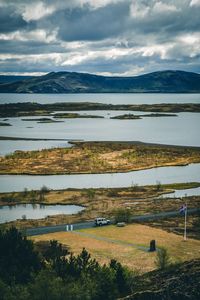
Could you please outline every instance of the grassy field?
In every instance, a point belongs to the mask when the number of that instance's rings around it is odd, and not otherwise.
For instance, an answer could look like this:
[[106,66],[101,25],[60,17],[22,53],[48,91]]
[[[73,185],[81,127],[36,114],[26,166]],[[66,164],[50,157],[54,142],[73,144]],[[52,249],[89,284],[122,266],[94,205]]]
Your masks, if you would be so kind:
[[195,258],[200,258],[200,241],[190,239],[184,242],[182,237],[173,233],[169,233],[160,229],[154,228],[148,226],[136,224],[132,224],[122,228],[111,226],[81,230],[80,232],[93,235],[96,237],[90,237],[82,236],[76,233],[70,232],[65,232],[53,233],[39,236],[31,237],[35,242],[43,240],[50,240],[55,239],[64,244],[69,246],[71,251],[76,254],[80,252],[84,246],[100,263],[108,263],[113,258],[132,269],[136,269],[140,272],[146,272],[155,269],[155,259],[156,253],[150,253],[146,251],[140,250],[137,247],[111,243],[107,241],[98,240],[97,237],[104,237],[111,240],[126,242],[138,245],[142,245],[148,248],[150,240],[155,239],[158,247],[166,247],[173,262],[189,260]]
[[[184,218],[181,214],[177,216],[172,218],[165,218],[156,220],[152,220],[145,222],[146,225],[157,228],[161,228],[166,231],[168,232],[172,232],[179,235],[183,236],[184,228]],[[200,213],[193,213],[195,214],[188,215],[187,218],[187,236],[190,238],[194,238],[200,240]],[[142,223],[141,221],[140,224]]]
[[18,151],[10,155],[6,155],[5,157],[0,157],[0,174],[67,174],[90,173],[126,172],[152,168],[156,167],[167,166],[187,165],[187,164],[200,162],[200,148],[188,147],[168,146],[148,144],[124,142],[78,142],[71,148],[60,148],[48,149],[37,151]]

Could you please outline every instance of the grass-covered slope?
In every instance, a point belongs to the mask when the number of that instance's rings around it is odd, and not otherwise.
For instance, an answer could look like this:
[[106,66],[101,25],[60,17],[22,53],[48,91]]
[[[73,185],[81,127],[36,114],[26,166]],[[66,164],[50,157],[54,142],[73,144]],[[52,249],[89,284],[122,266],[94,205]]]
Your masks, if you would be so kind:
[[155,271],[148,273],[138,279],[140,284],[137,288],[138,290],[134,294],[122,299],[133,300],[187,300],[195,300],[200,299],[200,259],[187,262],[181,264],[164,271]]

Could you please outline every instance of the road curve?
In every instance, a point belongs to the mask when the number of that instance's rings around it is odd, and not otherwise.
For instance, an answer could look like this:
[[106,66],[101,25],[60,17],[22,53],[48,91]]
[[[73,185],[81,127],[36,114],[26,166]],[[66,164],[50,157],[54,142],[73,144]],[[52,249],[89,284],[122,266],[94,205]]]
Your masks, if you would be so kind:
[[[72,228],[66,224],[61,225],[47,226],[31,228],[25,229],[22,233],[28,236],[40,235],[43,234],[52,233],[56,232],[67,231],[67,225],[69,230],[70,229]],[[132,222],[137,221],[146,221],[163,218],[168,217],[172,217],[176,216],[180,214],[179,211],[172,211],[168,212],[163,212],[155,214],[151,214],[136,216],[132,217],[131,220]],[[73,230],[77,230],[91,228],[95,226],[94,221],[87,221],[89,222],[85,222],[77,223],[73,224]],[[191,214],[196,212],[200,212],[200,208],[195,208],[193,209],[188,209],[188,214]],[[111,221],[112,225],[115,221]]]

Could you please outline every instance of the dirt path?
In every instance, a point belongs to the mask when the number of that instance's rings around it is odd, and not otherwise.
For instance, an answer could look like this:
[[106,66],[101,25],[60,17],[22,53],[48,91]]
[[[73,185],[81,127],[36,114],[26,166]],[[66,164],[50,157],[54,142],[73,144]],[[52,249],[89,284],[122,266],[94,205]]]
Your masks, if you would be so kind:
[[124,241],[118,240],[114,240],[106,237],[102,237],[94,234],[91,234],[83,232],[77,231],[73,231],[74,234],[80,235],[86,237],[93,238],[100,241],[103,241],[114,244],[123,245],[125,246],[137,248],[139,250],[141,250],[147,252],[149,251],[149,247],[141,246],[133,243],[129,243]]

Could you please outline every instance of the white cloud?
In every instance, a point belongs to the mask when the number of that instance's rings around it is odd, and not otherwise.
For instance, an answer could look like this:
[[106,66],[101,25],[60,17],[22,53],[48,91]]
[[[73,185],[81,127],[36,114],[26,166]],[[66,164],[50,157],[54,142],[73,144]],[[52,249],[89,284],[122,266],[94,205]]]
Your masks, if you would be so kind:
[[168,52],[173,46],[173,44],[168,43],[170,44],[160,45],[149,45],[140,49],[140,51],[142,54],[142,56],[147,57],[158,56],[162,59],[168,59]]
[[197,34],[189,35],[188,34],[181,36],[178,40],[180,41],[179,45],[180,49],[180,53],[184,54],[184,56],[192,58],[198,56],[200,52],[200,33],[195,33]]
[[190,2],[190,6],[200,6],[200,0],[193,0]]
[[19,75],[24,76],[41,76],[46,74],[46,72],[0,72],[0,75],[5,75],[9,76],[10,74],[10,76],[15,75],[15,76]]
[[125,76],[123,77],[129,76],[133,76],[141,74],[143,74],[145,69],[144,67],[132,66],[134,67],[132,67],[128,70],[124,72],[114,72],[114,74],[111,72],[96,72],[97,75],[108,76]]
[[149,13],[150,9],[150,7],[146,5],[141,2],[136,1],[138,0],[133,0],[130,7],[130,15],[134,18],[143,18]]
[[56,31],[50,32],[52,33],[48,33],[43,29],[36,29],[38,30],[26,31],[17,31],[7,34],[0,34],[0,40],[6,40],[27,41],[37,41],[49,43],[56,41]]
[[22,14],[24,20],[28,22],[32,20],[38,20],[47,15],[48,15],[52,14],[55,9],[54,6],[49,6],[51,5],[45,6],[46,5],[42,2],[34,2],[25,6],[25,10]]
[[157,13],[173,12],[178,11],[177,7],[174,5],[167,4],[160,1],[158,2],[156,2],[155,5],[154,5],[152,10]]

